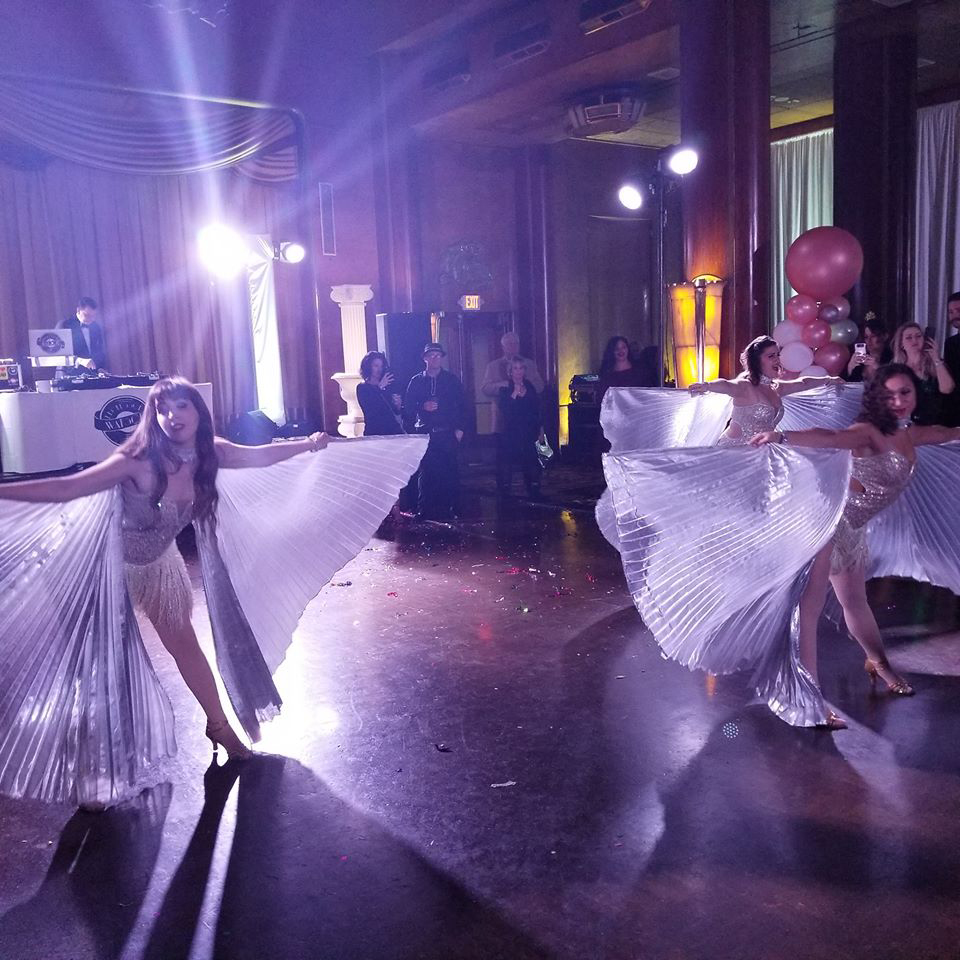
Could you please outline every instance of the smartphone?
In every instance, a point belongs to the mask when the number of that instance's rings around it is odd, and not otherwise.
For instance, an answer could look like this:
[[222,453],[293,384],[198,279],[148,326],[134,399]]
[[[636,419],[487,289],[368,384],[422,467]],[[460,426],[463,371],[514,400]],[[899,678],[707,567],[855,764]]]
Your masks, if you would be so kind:
[[927,326],[924,332],[924,338],[933,341],[935,344],[937,341],[937,332],[935,327],[931,326]]
[[859,342],[854,344],[854,354],[858,356],[865,356],[867,352],[867,346],[865,342]]

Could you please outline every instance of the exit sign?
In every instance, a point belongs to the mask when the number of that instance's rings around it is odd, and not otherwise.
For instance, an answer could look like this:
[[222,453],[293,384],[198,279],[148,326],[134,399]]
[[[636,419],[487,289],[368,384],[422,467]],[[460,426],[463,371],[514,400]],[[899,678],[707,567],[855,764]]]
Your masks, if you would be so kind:
[[478,295],[464,295],[457,301],[463,310],[480,310],[483,303],[482,298]]

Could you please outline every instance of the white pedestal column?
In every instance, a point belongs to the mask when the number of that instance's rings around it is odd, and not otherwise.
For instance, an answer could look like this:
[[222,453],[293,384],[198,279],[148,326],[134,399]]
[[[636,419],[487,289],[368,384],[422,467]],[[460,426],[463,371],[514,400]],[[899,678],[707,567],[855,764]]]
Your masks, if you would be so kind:
[[364,418],[357,400],[356,391],[361,378],[358,374],[360,362],[367,351],[365,316],[365,305],[373,296],[372,286],[363,284],[345,284],[332,287],[330,297],[340,308],[345,372],[335,373],[331,378],[337,382],[342,398],[347,406],[347,413],[338,417],[339,431],[345,437],[363,436]]

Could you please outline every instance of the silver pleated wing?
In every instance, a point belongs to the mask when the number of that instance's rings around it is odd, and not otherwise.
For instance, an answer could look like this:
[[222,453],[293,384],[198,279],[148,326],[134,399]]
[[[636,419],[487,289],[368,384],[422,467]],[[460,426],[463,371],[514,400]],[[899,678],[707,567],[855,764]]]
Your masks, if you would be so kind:
[[867,527],[867,543],[869,554],[869,577],[896,576],[909,578],[947,588],[960,596],[960,459],[960,442],[936,446],[921,446],[916,449],[917,460],[910,483],[899,498],[870,521]]
[[368,543],[426,452],[427,436],[414,435],[334,441],[321,453],[306,453],[267,468],[219,471],[217,484],[220,498],[217,516],[217,536],[220,552],[242,608],[271,673],[282,661],[304,609],[342,566],[356,556]]
[[36,504],[0,501],[0,695],[0,793],[49,801],[113,803],[132,792],[156,763],[175,752],[172,711],[146,653],[126,590],[121,540],[121,497],[116,490],[62,504]]
[[[733,405],[730,398],[720,394],[710,393],[695,397],[684,390],[661,388],[609,388],[605,394],[601,411],[601,426],[613,453],[715,445],[730,418]],[[853,423],[861,406],[863,390],[862,384],[846,384],[840,388],[828,385],[783,397],[783,416],[776,428],[785,430],[797,430],[815,427],[841,429]],[[619,548],[609,493],[604,491],[596,507],[596,518],[603,535],[614,547]]]
[[604,461],[625,575],[637,608],[666,656],[687,666],[719,674],[750,669],[759,695],[786,721],[800,726],[824,722],[826,711],[819,689],[798,661],[795,611],[813,558],[831,536],[844,506],[852,459],[847,451],[738,448],[699,448],[607,454]]

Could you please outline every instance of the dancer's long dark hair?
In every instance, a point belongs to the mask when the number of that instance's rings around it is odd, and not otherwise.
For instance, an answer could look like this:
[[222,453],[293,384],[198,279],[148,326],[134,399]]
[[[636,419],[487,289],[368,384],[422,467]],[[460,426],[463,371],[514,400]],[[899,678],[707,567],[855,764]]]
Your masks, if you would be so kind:
[[769,336],[763,335],[750,342],[741,354],[740,361],[749,381],[754,385],[759,385],[762,376],[761,359],[763,351],[772,346],[779,347],[777,341]]
[[907,377],[913,384],[917,399],[919,399],[919,382],[917,376],[908,365],[900,363],[891,363],[879,367],[864,389],[861,409],[856,419],[859,422],[869,423],[886,435],[895,434],[898,428],[898,421],[894,413],[890,410],[886,384],[893,377],[899,375]]
[[628,358],[632,366],[636,364],[636,360],[629,340],[622,336],[618,336],[610,337],[604,349],[600,365],[599,374],[603,376],[613,371],[615,366],[616,361],[614,353],[618,343],[622,342],[626,344],[628,353]]
[[194,503],[193,514],[196,519],[212,518],[217,502],[216,478],[219,464],[214,442],[214,429],[211,414],[201,394],[191,382],[182,377],[174,376],[161,379],[153,385],[145,401],[145,407],[139,423],[132,434],[118,451],[131,459],[149,460],[154,470],[155,480],[153,496],[156,501],[161,500],[168,486],[168,472],[177,471],[182,462],[177,455],[175,445],[171,443],[160,427],[157,417],[157,408],[160,401],[188,400],[198,412],[199,419],[195,441],[197,460],[194,475]]

